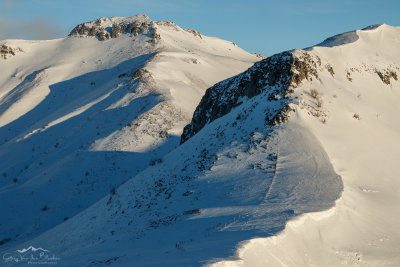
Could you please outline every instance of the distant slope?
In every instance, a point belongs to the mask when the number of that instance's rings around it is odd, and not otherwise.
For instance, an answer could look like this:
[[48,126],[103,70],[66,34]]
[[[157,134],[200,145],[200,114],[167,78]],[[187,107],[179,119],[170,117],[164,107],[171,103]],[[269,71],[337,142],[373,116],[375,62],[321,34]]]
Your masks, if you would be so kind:
[[[171,22],[153,22],[145,15],[126,18],[104,18],[77,26],[67,38],[45,41],[4,40],[0,44],[8,47],[1,50],[4,55],[0,60],[0,176],[0,196],[1,206],[0,233],[1,251],[14,242],[27,240],[62,223],[91,205],[150,165],[155,164],[160,158],[178,145],[183,126],[189,122],[190,117],[204,92],[212,84],[243,71],[259,59],[227,41],[201,35],[194,30],[184,30]],[[110,37],[101,41],[101,34],[86,29],[99,23],[103,25],[102,33],[109,33]],[[123,27],[136,24],[136,31],[129,32]]]

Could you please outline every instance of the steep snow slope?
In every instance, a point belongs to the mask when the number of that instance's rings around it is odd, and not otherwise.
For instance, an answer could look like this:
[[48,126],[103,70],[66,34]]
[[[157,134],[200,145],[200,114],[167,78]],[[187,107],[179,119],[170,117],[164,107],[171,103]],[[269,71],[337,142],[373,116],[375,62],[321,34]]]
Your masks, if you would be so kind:
[[[398,226],[400,219],[400,173],[398,163],[400,156],[400,121],[399,117],[400,85],[398,78],[400,71],[400,28],[386,25],[381,25],[362,31],[356,31],[357,40],[351,43],[337,44],[333,47],[313,47],[308,52],[313,58],[320,58],[319,69],[329,64],[330,71],[318,71],[318,79],[305,83],[295,91],[295,114],[290,119],[290,123],[300,124],[311,131],[321,143],[328,155],[336,172],[342,177],[344,184],[344,192],[334,208],[327,211],[305,215],[289,223],[285,230],[275,237],[254,239],[241,246],[237,255],[241,260],[220,262],[214,266],[400,266],[400,232]],[[310,90],[315,90],[312,99]]]
[[[153,22],[146,15],[127,18],[104,18],[77,26],[67,38],[47,41],[1,40],[2,54],[0,61],[0,173],[0,214],[0,241],[4,250],[11,243],[29,239],[67,220],[97,201],[160,158],[179,144],[179,137],[205,90],[214,83],[243,71],[259,59],[229,42],[216,38],[204,36],[193,30],[184,30],[170,22]],[[126,25],[132,25],[133,32],[127,30]]]
[[265,101],[275,93],[268,90],[244,103],[225,116],[216,120],[165,157],[160,163],[143,171],[87,210],[34,239],[18,246],[23,247],[33,244],[48,248],[60,258],[59,264],[71,266],[115,264],[115,266],[198,266],[215,259],[232,255],[237,244],[247,239],[274,234],[283,229],[288,220],[302,213],[329,208],[340,195],[342,188],[341,180],[334,171],[327,155],[311,133],[300,125],[293,124],[289,127],[272,126],[265,122],[271,120],[281,109],[285,100]]

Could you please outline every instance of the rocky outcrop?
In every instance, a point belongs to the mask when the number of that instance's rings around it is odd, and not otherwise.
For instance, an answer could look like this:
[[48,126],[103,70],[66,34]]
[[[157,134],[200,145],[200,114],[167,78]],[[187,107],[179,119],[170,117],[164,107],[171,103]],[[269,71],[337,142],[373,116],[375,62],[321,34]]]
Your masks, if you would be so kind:
[[[260,61],[243,73],[219,83],[208,89],[194,113],[191,123],[184,128],[181,138],[181,143],[183,143],[203,128],[207,124],[228,113],[235,107],[241,104],[244,98],[251,98],[263,92],[268,94],[267,99],[270,101],[288,98],[295,88],[299,86],[303,80],[311,80],[318,77],[317,69],[321,66],[321,60],[307,52],[298,50],[298,51],[283,52]],[[281,114],[285,114],[285,116],[276,116],[270,119],[267,119],[267,123],[274,124],[281,122],[286,118],[290,108],[285,105],[285,110]]]
[[376,70],[376,72],[381,80],[382,80],[382,82],[388,85],[392,83],[391,82],[390,79],[392,78],[397,81],[398,79],[397,73],[394,71],[389,69],[385,69],[380,71],[378,70]]
[[131,17],[122,17],[100,18],[96,20],[77,25],[69,34],[70,37],[92,37],[96,38],[100,41],[105,41],[111,39],[120,37],[122,35],[127,35],[133,37],[140,35],[146,36],[150,38],[149,42],[155,44],[162,38],[158,32],[158,26],[167,27],[174,30],[187,32],[197,38],[202,39],[202,35],[198,31],[190,29],[182,29],[173,22],[169,21],[161,21],[157,22],[153,21],[146,15],[138,15]]
[[151,38],[150,42],[155,43],[161,38],[157,31],[156,23],[150,20],[150,18],[144,15],[138,15],[138,16],[123,18],[100,18],[93,21],[80,24],[73,29],[69,35],[71,37],[95,37],[100,41],[104,41],[113,38],[117,38],[124,34],[132,36],[145,35]]
[[19,52],[23,52],[23,50],[21,48],[17,47],[18,48],[13,48],[4,44],[0,46],[0,59],[6,59],[12,56],[14,56]]
[[202,36],[199,31],[191,29],[182,29],[185,31],[192,34],[197,37],[201,38],[202,40]]

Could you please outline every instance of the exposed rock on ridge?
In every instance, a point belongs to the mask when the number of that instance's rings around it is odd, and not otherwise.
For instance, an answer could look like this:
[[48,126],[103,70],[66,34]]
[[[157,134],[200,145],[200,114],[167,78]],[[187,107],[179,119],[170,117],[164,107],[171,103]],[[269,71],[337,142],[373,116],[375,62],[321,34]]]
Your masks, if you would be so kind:
[[145,15],[136,15],[138,16],[123,18],[117,18],[113,17],[109,18],[100,18],[93,21],[80,24],[73,29],[69,35],[69,36],[82,37],[96,37],[98,40],[103,41],[113,38],[117,38],[122,34],[127,34],[132,36],[136,36],[140,34],[147,35],[152,38],[150,42],[155,42],[160,38],[156,31],[156,24],[150,18]]
[[[323,62],[317,53],[312,52],[312,48],[308,48],[304,50],[294,50],[274,55],[259,62],[243,73],[219,83],[208,89],[194,113],[191,123],[184,128],[181,138],[181,144],[198,132],[207,124],[223,116],[231,111],[231,109],[241,104],[245,98],[251,98],[261,93],[265,93],[267,98],[271,103],[271,110],[270,114],[266,114],[265,122],[269,125],[274,125],[285,121],[292,110],[289,105],[292,101],[290,94],[306,80],[311,82],[319,77],[320,71],[326,71],[335,79],[343,73],[338,69],[334,69],[328,60]],[[398,66],[391,64],[386,66],[380,65],[367,64],[363,62],[360,66],[346,67],[344,74],[349,83],[353,82],[352,72],[365,72],[376,74],[385,85],[391,85],[391,83],[398,80]],[[340,34],[329,38],[315,47],[321,46],[330,47],[356,42],[359,38],[358,34],[362,34],[365,31],[371,31],[383,26],[380,24],[368,26],[360,31],[354,31]],[[317,116],[323,116],[322,122],[326,120],[324,113],[321,109],[322,102],[321,98],[316,98],[318,103],[316,105],[317,110],[310,111]]]
[[[299,86],[303,80],[311,80],[318,77],[317,68],[321,66],[321,60],[317,57],[305,51],[297,51],[297,53],[290,51],[277,54],[258,62],[245,72],[234,77],[221,82],[208,89],[194,113],[191,123],[186,126],[181,137],[181,144],[202,129],[205,125],[230,112],[231,109],[241,104],[243,98],[251,98],[263,92],[268,93],[268,101],[278,100],[285,103],[285,99],[289,99],[289,94],[293,92],[293,89]],[[270,124],[282,122],[288,116],[279,116],[274,113],[271,119],[267,115],[266,122]],[[287,113],[291,108],[284,104],[284,113]]]
[[124,34],[134,37],[140,35],[144,35],[150,38],[149,42],[156,43],[160,40],[160,35],[157,31],[157,27],[158,25],[171,27],[178,31],[182,30],[192,34],[202,40],[202,36],[198,31],[190,29],[182,29],[174,23],[169,21],[162,21],[158,22],[152,21],[147,15],[138,15],[131,17],[121,17],[101,18],[88,22],[77,25],[69,34],[70,37],[94,37],[101,41],[117,38]]
[[0,59],[6,59],[11,56],[15,56],[17,52],[23,52],[23,50],[21,48],[17,47],[18,48],[13,48],[4,44],[0,46]]

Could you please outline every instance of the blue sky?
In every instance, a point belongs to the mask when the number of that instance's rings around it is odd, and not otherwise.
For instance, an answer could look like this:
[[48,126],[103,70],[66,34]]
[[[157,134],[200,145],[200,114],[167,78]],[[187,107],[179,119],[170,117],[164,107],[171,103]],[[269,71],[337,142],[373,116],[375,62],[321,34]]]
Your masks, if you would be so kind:
[[318,43],[330,36],[350,30],[359,29],[372,24],[385,23],[396,26],[400,26],[400,0],[341,0],[327,1],[307,0],[299,1],[287,0],[283,1],[251,0],[243,1],[229,0],[91,0],[0,0],[0,39],[18,38],[29,39],[48,39],[66,36],[75,25],[101,17],[116,16],[130,16],[138,14],[145,14],[154,20],[170,20],[182,27],[195,29],[206,35],[219,37],[234,42],[249,52],[257,52],[268,56],[281,51],[296,48],[304,48]]

